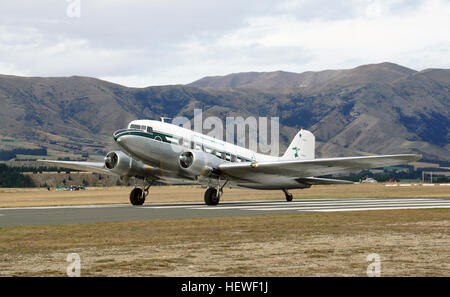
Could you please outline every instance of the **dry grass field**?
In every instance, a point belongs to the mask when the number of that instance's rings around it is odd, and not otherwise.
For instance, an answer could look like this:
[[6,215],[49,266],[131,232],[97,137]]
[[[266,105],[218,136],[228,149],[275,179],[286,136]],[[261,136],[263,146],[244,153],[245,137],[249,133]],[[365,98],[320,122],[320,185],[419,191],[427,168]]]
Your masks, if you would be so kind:
[[68,263],[65,259],[69,253],[78,253],[81,258],[81,276],[365,276],[368,267],[367,256],[372,253],[379,254],[381,261],[381,276],[450,276],[450,210],[446,209],[428,210],[402,210],[337,213],[316,213],[243,217],[231,217],[204,219],[158,220],[118,223],[104,223],[0,228],[0,276],[65,276]]
[[[131,187],[119,187],[97,188],[92,187],[84,191],[67,191],[40,189],[0,189],[0,207],[51,206],[74,205],[129,203],[129,194],[132,189]],[[311,198],[331,198],[402,197],[406,198],[415,197],[450,197],[450,186],[441,186],[437,184],[433,187],[416,186],[406,187],[386,187],[384,183],[374,184],[332,185],[314,186],[308,189],[290,191],[294,194],[294,199]],[[150,196],[145,203],[182,202],[202,202],[205,189],[197,186],[182,186],[156,187],[150,188]],[[280,191],[272,191],[237,189],[225,189],[222,201],[245,200],[284,199],[284,194]]]
[[[428,209],[323,213],[307,213],[242,217],[205,218],[170,220],[156,220],[129,222],[39,226],[25,226],[0,228],[0,276],[65,276],[67,265],[66,258],[69,253],[78,253],[81,258],[81,276],[365,276],[369,263],[366,259],[369,254],[376,253],[381,256],[381,276],[450,276],[450,209]],[[0,189],[0,207],[113,203],[128,203],[129,188],[90,188],[85,191],[70,192],[35,189]],[[370,185],[353,185],[319,186],[304,190],[293,191],[296,198],[363,197],[449,197],[450,187],[443,186],[427,187],[387,187],[382,184]],[[204,189],[196,187],[153,187],[149,202],[202,201]],[[223,200],[266,199],[285,199],[280,191],[226,190]]]

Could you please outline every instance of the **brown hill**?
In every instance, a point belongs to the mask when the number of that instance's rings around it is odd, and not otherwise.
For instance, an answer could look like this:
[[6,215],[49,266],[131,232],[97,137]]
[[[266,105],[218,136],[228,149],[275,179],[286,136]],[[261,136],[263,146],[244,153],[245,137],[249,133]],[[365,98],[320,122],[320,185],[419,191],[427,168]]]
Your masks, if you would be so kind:
[[390,83],[398,79],[404,78],[416,72],[416,71],[391,63],[383,63],[359,66],[353,69],[343,70],[328,70],[316,72],[305,72],[300,74],[282,71],[270,72],[253,72],[232,74],[224,76],[206,77],[189,84],[191,86],[205,88],[243,88],[269,90],[286,91],[291,92],[296,90],[309,89],[319,90],[325,87],[336,86],[343,86],[356,85],[364,83]]
[[356,153],[367,153],[382,154],[416,152],[424,154],[425,159],[450,161],[449,145],[450,139],[449,101],[450,95],[449,70],[435,69],[418,72],[392,63],[383,63],[362,66],[347,70],[331,70],[298,74],[286,72],[233,74],[222,77],[205,78],[186,86],[179,85],[142,88],[131,88],[88,77],[44,78],[29,78],[0,75],[0,139],[14,139],[14,143],[0,142],[1,147],[31,145],[48,147],[50,151],[57,151],[63,154],[86,152],[93,154],[102,154],[113,147],[112,132],[125,126],[131,120],[140,118],[157,119],[161,116],[185,116],[192,118],[194,108],[201,108],[205,116],[214,115],[223,119],[227,116],[280,116],[282,151],[299,128],[308,128],[317,136],[319,156],[352,155]]

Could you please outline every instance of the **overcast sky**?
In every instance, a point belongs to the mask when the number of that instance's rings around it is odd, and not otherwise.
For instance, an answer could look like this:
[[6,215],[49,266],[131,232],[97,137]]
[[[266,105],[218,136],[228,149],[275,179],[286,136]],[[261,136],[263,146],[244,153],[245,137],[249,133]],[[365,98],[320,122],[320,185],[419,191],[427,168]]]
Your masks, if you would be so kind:
[[137,87],[171,84],[186,84],[206,76],[252,71],[271,71],[280,70],[296,72],[351,68],[361,65],[389,61],[417,70],[429,68],[450,68],[450,0],[293,0],[279,1],[257,0],[15,0],[0,0],[0,73],[25,76],[69,76],[76,75],[96,77],[128,86]]

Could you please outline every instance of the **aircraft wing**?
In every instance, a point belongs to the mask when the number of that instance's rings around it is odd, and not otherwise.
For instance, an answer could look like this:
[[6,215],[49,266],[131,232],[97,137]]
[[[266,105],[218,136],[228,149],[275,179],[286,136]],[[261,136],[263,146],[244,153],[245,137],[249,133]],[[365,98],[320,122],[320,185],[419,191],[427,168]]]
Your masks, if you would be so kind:
[[[235,179],[249,182],[266,183],[272,180],[290,179],[295,178],[295,179],[304,178],[316,179],[315,184],[319,184],[320,180],[311,177],[332,174],[353,170],[358,170],[388,166],[404,164],[418,160],[423,156],[415,154],[402,154],[400,155],[389,155],[369,156],[330,158],[326,158],[306,160],[284,160],[264,162],[244,163],[228,163],[219,165],[220,172]],[[328,181],[323,180],[324,184]]]
[[75,169],[77,170],[93,172],[105,174],[114,174],[113,172],[109,170],[105,167],[103,162],[92,162],[72,161],[40,160],[36,161],[46,163],[53,166],[57,166],[65,168]]

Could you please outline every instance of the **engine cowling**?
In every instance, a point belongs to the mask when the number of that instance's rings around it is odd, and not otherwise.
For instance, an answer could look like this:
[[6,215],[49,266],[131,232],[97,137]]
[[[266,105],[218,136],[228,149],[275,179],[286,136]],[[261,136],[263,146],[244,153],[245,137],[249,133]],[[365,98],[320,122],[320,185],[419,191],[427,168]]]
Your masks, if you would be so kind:
[[222,163],[226,162],[225,161],[205,152],[196,150],[192,151],[191,150],[182,152],[179,156],[178,162],[181,169],[185,174],[196,177],[201,176],[210,176],[218,173],[216,168]]
[[108,153],[104,159],[105,167],[115,173],[121,176],[130,176],[145,177],[150,167],[146,165],[140,161],[134,159],[124,153],[120,151],[113,151]]

